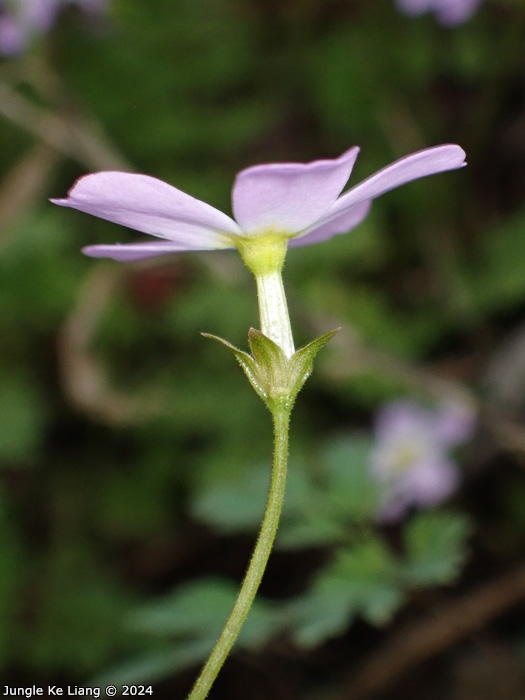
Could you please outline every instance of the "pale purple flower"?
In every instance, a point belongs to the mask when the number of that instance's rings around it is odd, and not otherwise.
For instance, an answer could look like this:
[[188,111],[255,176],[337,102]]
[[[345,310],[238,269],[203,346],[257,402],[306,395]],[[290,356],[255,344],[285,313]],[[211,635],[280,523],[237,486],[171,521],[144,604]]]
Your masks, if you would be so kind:
[[15,55],[23,51],[26,43],[25,35],[16,19],[12,16],[3,11],[1,4],[0,7],[0,54],[7,56]]
[[289,240],[289,246],[302,246],[321,242],[355,227],[366,217],[373,199],[394,188],[421,177],[462,167],[465,163],[465,152],[458,145],[442,145],[414,153],[391,164],[341,195],[350,175],[359,150],[356,146],[334,160],[319,160],[305,164],[291,163],[257,165],[243,170],[237,175],[232,192],[232,207],[235,219],[167,184],[150,176],[119,172],[102,172],[81,177],[68,193],[68,198],[50,200],[57,204],[76,209],[157,237],[163,241],[113,245],[93,245],[82,250],[91,257],[108,257],[121,261],[134,261],[174,252],[234,248],[241,242],[269,234]]
[[437,20],[442,24],[446,26],[453,26],[458,25],[468,20],[477,10],[483,0],[396,0],[399,9],[406,14],[416,16],[429,12],[435,13]]
[[400,518],[410,506],[426,507],[442,502],[455,491],[459,483],[459,469],[449,455],[451,449],[468,441],[473,434],[475,422],[474,412],[468,404],[457,401],[447,403],[434,410],[425,408],[413,401],[407,399],[392,402],[383,407],[377,417],[375,429],[375,444],[371,456],[372,476],[382,489],[382,503],[379,514],[382,521],[393,521]]
[[18,54],[24,50],[31,39],[35,36],[44,34],[50,30],[55,22],[61,9],[65,6],[73,4],[81,8],[84,12],[91,13],[102,12],[106,7],[108,0],[14,0],[10,3],[5,0],[0,0],[0,53],[6,56]]

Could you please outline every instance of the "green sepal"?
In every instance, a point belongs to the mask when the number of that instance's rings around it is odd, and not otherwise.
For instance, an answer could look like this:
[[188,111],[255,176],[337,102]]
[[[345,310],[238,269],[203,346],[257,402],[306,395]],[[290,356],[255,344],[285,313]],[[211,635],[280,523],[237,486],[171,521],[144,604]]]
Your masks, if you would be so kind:
[[273,341],[258,330],[250,328],[248,335],[248,339],[251,355],[237,348],[227,341],[217,336],[202,332],[203,336],[216,340],[232,351],[254,389],[264,402],[272,413],[276,410],[283,409],[290,410],[298,393],[312,372],[314,358],[320,349],[337,333],[338,329],[332,331],[316,339],[296,352],[291,358],[287,358],[281,348]]
[[340,330],[337,328],[312,341],[304,347],[300,349],[290,358],[288,368],[290,385],[290,392],[294,400],[313,370],[313,361],[319,350],[327,344],[336,334]]
[[250,328],[248,335],[248,341],[252,356],[256,363],[259,371],[259,378],[264,391],[264,400],[268,408],[273,412],[273,402],[278,401],[286,402],[289,394],[288,383],[288,361],[282,349],[273,341],[258,330]]
[[202,332],[203,336],[217,341],[232,351],[237,361],[240,365],[245,373],[250,383],[256,392],[266,404],[267,396],[259,378],[259,370],[255,359],[247,353],[239,349],[221,337],[211,334]]

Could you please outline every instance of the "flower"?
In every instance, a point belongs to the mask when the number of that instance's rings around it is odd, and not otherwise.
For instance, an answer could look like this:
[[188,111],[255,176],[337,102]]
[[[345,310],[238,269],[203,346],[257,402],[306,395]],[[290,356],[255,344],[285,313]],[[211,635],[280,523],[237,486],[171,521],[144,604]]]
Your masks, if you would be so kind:
[[107,0],[15,0],[11,3],[0,0],[0,53],[6,56],[15,55],[23,51],[32,37],[39,34],[43,34],[49,31],[55,22],[62,7],[68,4],[75,4],[88,13],[101,12],[107,4]]
[[18,54],[23,50],[25,43],[23,33],[19,24],[14,17],[6,12],[0,4],[0,54],[7,56]]
[[382,488],[382,500],[379,516],[384,521],[394,521],[400,518],[410,506],[428,507],[447,499],[456,489],[459,482],[459,470],[448,454],[451,449],[468,441],[473,433],[475,424],[473,411],[467,404],[457,401],[445,403],[435,410],[426,409],[412,400],[405,399],[392,402],[383,407],[377,417],[375,429],[375,445],[371,454],[371,471],[374,479]]
[[416,16],[429,12],[434,12],[439,22],[446,26],[453,26],[458,25],[468,20],[477,10],[482,0],[396,0],[399,9],[404,13],[409,15]]
[[183,251],[237,248],[256,280],[262,333],[279,346],[288,359],[295,353],[281,273],[287,247],[318,243],[355,227],[366,217],[373,199],[393,188],[420,177],[462,167],[465,163],[465,152],[457,145],[443,145],[414,153],[397,161],[340,196],[353,168],[359,149],[354,147],[335,160],[320,160],[305,164],[289,163],[258,165],[246,169],[237,174],[232,193],[232,204],[235,220],[207,204],[153,177],[137,174],[117,172],[101,172],[82,177],[74,184],[66,199],[52,199],[55,204],[74,208],[157,237],[163,241],[115,245],[94,245],[83,248],[84,253],[93,257],[109,257],[119,261],[133,261]]
[[279,241],[293,247],[318,243],[354,228],[366,217],[373,199],[388,191],[417,178],[462,167],[465,163],[465,152],[458,145],[443,145],[415,152],[391,164],[341,195],[360,150],[355,146],[334,160],[320,160],[304,164],[284,163],[257,165],[246,169],[237,174],[232,194],[232,204],[235,220],[207,204],[155,178],[146,175],[118,172],[101,172],[80,177],[64,199],[51,199],[55,204],[73,208],[157,237],[162,241],[112,245],[92,245],[83,249],[84,253],[93,257],[109,257],[119,261],[133,261],[176,252],[232,248],[237,247],[246,259],[247,249],[255,247],[262,238],[268,246]]

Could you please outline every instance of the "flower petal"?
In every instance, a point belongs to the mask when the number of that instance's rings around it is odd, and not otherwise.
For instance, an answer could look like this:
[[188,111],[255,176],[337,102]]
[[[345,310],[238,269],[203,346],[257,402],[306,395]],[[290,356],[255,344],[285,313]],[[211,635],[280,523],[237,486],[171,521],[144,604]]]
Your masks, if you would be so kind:
[[150,242],[126,244],[102,245],[95,245],[84,247],[81,252],[91,257],[98,258],[110,258],[122,262],[129,262],[143,260],[162,255],[182,252],[188,249],[171,242],[155,242]]
[[448,448],[454,447],[468,442],[473,437],[476,426],[476,414],[473,406],[465,400],[455,399],[450,399],[441,404],[435,414],[431,427],[435,440]]
[[60,8],[60,2],[56,0],[28,0],[21,4],[20,12],[21,22],[28,29],[43,33],[49,31],[53,25]]
[[396,0],[400,10],[406,14],[416,16],[424,14],[426,12],[434,12],[439,20],[443,25],[450,26],[458,25],[470,18],[479,7],[481,0]]
[[459,486],[460,476],[458,467],[444,455],[440,457],[436,454],[407,474],[404,487],[407,491],[412,493],[412,502],[420,506],[425,507],[439,503],[453,494]]
[[127,227],[172,241],[182,250],[205,250],[230,247],[231,243],[226,234],[238,235],[240,231],[237,225],[231,218],[207,204],[155,178],[144,175],[116,172],[100,172],[80,178],[69,191],[67,199],[52,199],[52,203],[76,209]]
[[338,199],[324,218],[328,222],[362,201],[374,199],[382,194],[411,181],[419,178],[445,171],[460,168],[465,165],[465,152],[458,145],[448,144],[422,150],[402,158],[387,166],[348,191]]
[[299,247],[319,243],[329,239],[335,235],[348,232],[362,222],[368,214],[371,206],[372,201],[365,201],[357,204],[327,223],[319,225],[315,225],[303,235],[290,239],[289,243],[289,247]]
[[468,20],[477,10],[480,4],[480,0],[451,0],[443,4],[443,7],[436,7],[435,11],[438,18],[441,23],[446,26],[456,26]]
[[281,232],[297,233],[312,225],[326,213],[334,203],[348,180],[359,151],[358,147],[354,147],[335,160],[320,160],[305,164],[295,163],[266,164],[247,168],[238,174],[233,188],[232,203],[235,218],[244,232],[250,234],[269,229],[273,229]]
[[411,506],[426,507],[432,506],[442,502],[452,495],[459,488],[460,476],[457,466],[445,457],[434,456],[434,461],[429,459],[387,486],[378,515],[380,520],[386,524],[399,520]]
[[19,22],[9,15],[5,14],[0,16],[0,55],[9,56],[22,52],[25,47],[26,41],[26,36]]
[[376,417],[375,426],[376,437],[378,442],[402,440],[414,435],[428,434],[428,430],[429,412],[419,404],[408,398],[400,398],[391,401],[382,406]]

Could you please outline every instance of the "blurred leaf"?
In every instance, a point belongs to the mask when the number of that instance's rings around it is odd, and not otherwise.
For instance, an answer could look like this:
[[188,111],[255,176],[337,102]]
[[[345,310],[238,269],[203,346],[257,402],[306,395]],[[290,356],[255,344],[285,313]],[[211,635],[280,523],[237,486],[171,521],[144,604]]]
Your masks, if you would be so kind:
[[130,597],[123,587],[105,577],[82,551],[68,545],[60,545],[41,569],[39,582],[42,605],[38,611],[31,635],[30,645],[27,651],[28,661],[36,668],[48,671],[73,671],[84,674],[92,672],[109,658],[122,642],[121,618],[125,610],[129,609]]
[[[371,440],[365,436],[351,436],[331,441],[321,454],[315,472],[311,474],[306,472],[306,463],[298,462],[289,464],[287,491],[276,546],[284,549],[318,546],[345,539],[348,524],[372,518],[377,511],[378,493],[376,484],[369,478],[368,458]],[[270,479],[270,465],[261,464],[246,468],[243,473],[208,485],[197,492],[193,501],[192,512],[198,518],[216,527],[222,532],[255,531],[261,525]]]
[[[251,279],[245,278],[240,263],[236,258],[232,259],[230,251],[222,251],[216,254],[216,265],[224,265],[224,274],[230,274],[234,279],[240,277],[237,283],[223,282],[208,274],[203,274],[199,283],[192,284],[186,288],[179,304],[173,306],[167,320],[173,332],[182,337],[195,337],[202,331],[224,336],[232,343],[242,349],[248,349],[247,337],[249,326],[257,326],[257,306],[255,294],[247,293],[255,289]],[[212,354],[220,353],[219,349],[214,348]]]
[[[262,463],[245,468],[242,474],[209,485],[198,492],[193,502],[192,511],[196,517],[216,527],[222,532],[254,531],[259,528],[263,516],[271,478],[271,465]],[[284,522],[290,518],[302,508],[308,496],[308,487],[302,465],[293,462],[289,465],[287,489],[282,518]]]
[[384,624],[403,601],[404,595],[400,588],[399,573],[399,563],[385,544],[379,537],[371,536],[354,546],[340,552],[334,565],[333,574],[345,578],[354,589],[354,595],[359,604],[360,611],[364,618],[375,624]]
[[[87,63],[85,47],[74,34],[64,38],[59,55],[62,60],[61,68],[77,91],[112,131],[117,141],[132,160],[145,163],[152,173],[170,180],[180,172],[182,159],[190,171],[206,170],[217,155],[228,158],[244,144],[250,143],[271,121],[274,109],[258,96],[243,100],[245,85],[253,80],[259,56],[257,43],[252,35],[252,24],[240,17],[235,5],[226,1],[217,3],[212,0],[180,1],[175,5],[153,0],[146,5],[136,0],[130,0],[119,7],[117,31],[111,34],[111,41],[100,42]],[[184,189],[186,184],[179,179],[176,184]]]
[[326,576],[317,580],[315,588],[290,603],[288,614],[291,620],[293,638],[299,646],[311,648],[321,644],[327,639],[343,633],[348,627],[357,611],[357,606],[352,591],[348,590],[347,582],[338,578]]
[[405,574],[410,585],[437,585],[451,582],[458,574],[467,556],[467,541],[470,531],[470,525],[466,516],[454,513],[427,511],[415,515],[406,525],[404,535],[406,554]]
[[192,506],[193,515],[199,519],[214,526],[223,532],[250,531],[256,529],[260,524],[263,516],[270,479],[270,466],[266,464],[265,468],[250,468],[246,473],[234,480],[229,479],[223,483],[213,484],[197,493]]
[[331,440],[324,446],[315,465],[315,471],[307,474],[309,481],[304,485],[302,498],[297,500],[297,507],[294,512],[286,511],[277,537],[277,546],[281,548],[293,548],[320,546],[347,541],[352,527],[361,522],[369,522],[374,518],[377,511],[379,496],[377,485],[370,477],[369,468],[369,455],[371,447],[371,440],[367,435],[351,434],[345,437],[341,436]]
[[112,471],[103,475],[94,488],[96,503],[96,519],[105,536],[143,539],[167,528],[174,511],[173,495],[167,487],[168,481],[157,477],[145,466],[141,470],[129,468],[125,475]]
[[521,209],[513,216],[505,219],[495,226],[491,226],[484,234],[477,253],[479,259],[464,273],[470,290],[471,302],[475,309],[483,313],[496,309],[507,308],[523,301],[525,297],[525,278],[522,261],[525,255],[525,210]]
[[[70,219],[66,217],[58,218],[50,203],[48,208],[25,213],[7,233],[8,237],[0,254],[0,328],[7,327],[12,334],[30,329],[48,330],[50,324],[60,322],[77,294],[82,271],[86,263],[79,250],[80,244],[68,226]],[[69,255],[74,250],[74,256]]]
[[378,211],[374,208],[360,225],[346,234],[338,235],[320,245],[299,247],[292,250],[287,257],[286,275],[300,290],[304,301],[318,304],[325,300],[324,296],[318,296],[318,284],[315,284],[315,279],[326,281],[326,275],[346,277],[350,268],[354,272],[373,272],[382,269],[391,251],[391,246],[385,235],[385,222]]
[[407,388],[406,381],[403,377],[391,374],[380,369],[356,371],[351,368],[347,377],[342,377],[339,381],[338,386],[333,389],[346,399],[350,396],[361,405],[373,411],[377,408],[378,404],[391,400],[406,392]]
[[24,553],[18,541],[17,531],[9,510],[9,503],[4,493],[0,490],[0,555],[2,563],[0,567],[0,668],[4,668],[13,661],[14,647],[13,641],[16,637],[19,629],[23,603],[24,559]]
[[336,520],[331,518],[331,514],[319,514],[315,512],[310,512],[307,507],[297,518],[283,519],[279,527],[275,545],[277,549],[299,549],[329,545],[341,541],[345,538],[345,530]]
[[41,440],[45,422],[45,407],[34,382],[28,377],[13,372],[11,375],[0,374],[0,414],[3,418],[0,422],[0,462],[18,462],[33,458]]
[[189,641],[182,645],[174,645],[164,646],[156,651],[145,653],[128,659],[92,679],[87,686],[94,687],[103,687],[109,684],[117,685],[126,684],[148,684],[165,678],[175,674],[180,671],[204,661],[210,652],[209,639],[198,639],[191,642]]
[[311,589],[297,600],[290,604],[290,615],[293,621],[293,638],[302,646],[312,647],[321,643],[328,638],[341,633],[347,628],[354,616],[360,615],[374,624],[385,624],[404,600],[404,594],[399,584],[397,562],[380,540],[371,536],[350,548],[339,551],[332,565],[328,566],[319,573]]
[[327,481],[326,488],[327,495],[326,506],[333,514],[334,519],[339,518],[346,522],[364,519],[372,519],[377,511],[380,495],[376,484],[370,477],[370,452],[373,444],[370,436],[355,434],[330,441],[324,448],[321,458],[323,466],[326,470],[323,474]]
[[426,312],[418,313],[416,308],[411,309],[411,313],[399,311],[392,306],[391,302],[376,289],[361,286],[358,288],[354,287],[351,294],[347,294],[345,300],[345,309],[346,317],[352,325],[361,331],[365,340],[399,355],[406,357],[417,357],[437,338],[442,330],[439,317]]
[[[141,608],[130,614],[128,618],[128,627],[135,631],[156,636],[189,639],[192,643],[196,638],[209,642],[209,652],[220,633],[237,597],[238,587],[231,582],[221,579],[207,578],[188,583],[176,589],[172,594]],[[253,647],[264,643],[268,637],[272,635],[279,623],[279,619],[271,605],[259,597],[255,602],[243,627],[239,639],[239,644],[246,647]]]
[[[220,579],[207,578],[191,582],[179,587],[170,595],[141,607],[129,615],[127,621],[127,628],[146,636],[164,640],[167,644],[154,651],[149,651],[119,664],[91,682],[95,685],[141,682],[149,683],[205,660],[211,651],[224,625],[236,599],[238,589],[233,583]],[[238,647],[253,648],[261,645],[278,630],[282,620],[272,606],[259,597],[252,607],[237,642]],[[178,642],[174,644],[171,640],[177,638]]]
[[308,67],[312,74],[308,84],[313,93],[314,104],[329,128],[344,129],[349,121],[355,128],[370,128],[372,123],[365,121],[365,114],[373,120],[378,111],[379,92],[371,87],[378,83],[381,64],[374,59],[373,43],[375,38],[371,32],[362,34],[359,27],[346,24],[339,27],[313,46],[308,56]]

